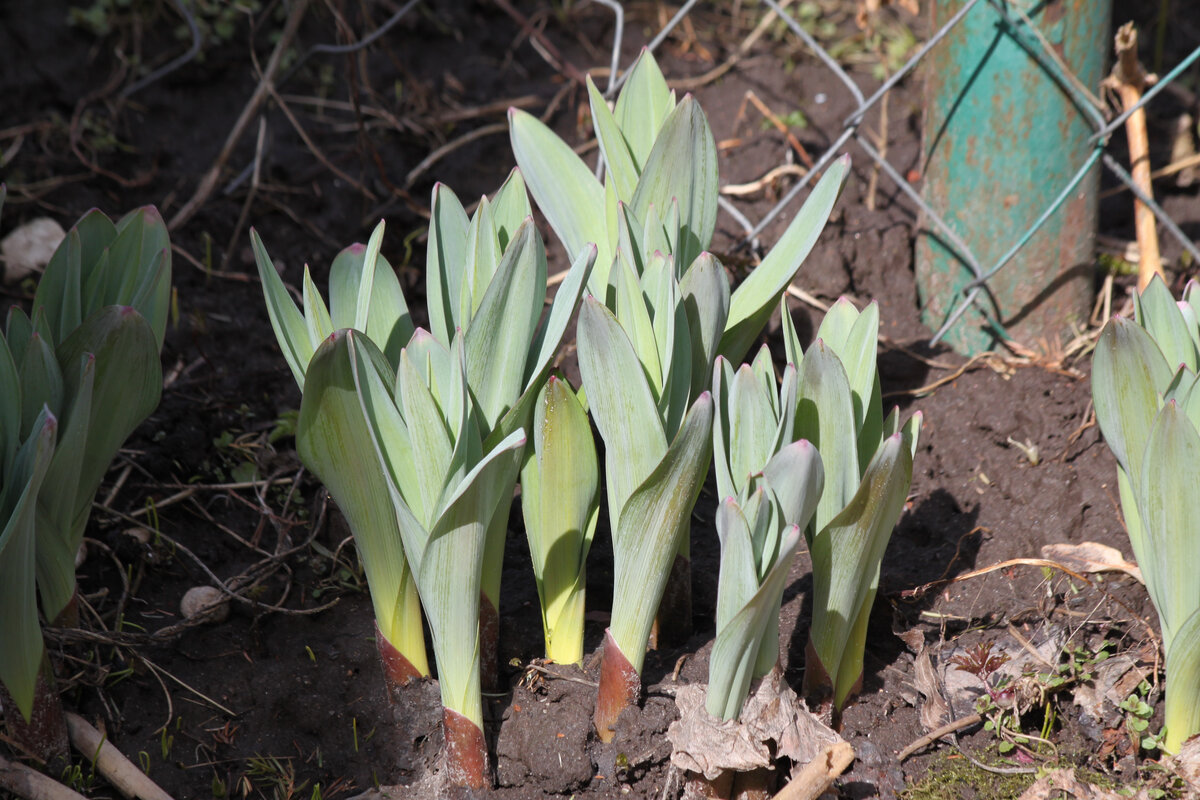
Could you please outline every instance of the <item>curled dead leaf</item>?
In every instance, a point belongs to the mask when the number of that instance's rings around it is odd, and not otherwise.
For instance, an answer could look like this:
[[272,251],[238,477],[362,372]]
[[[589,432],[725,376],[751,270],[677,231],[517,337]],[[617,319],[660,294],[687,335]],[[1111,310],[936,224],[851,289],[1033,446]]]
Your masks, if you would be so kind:
[[676,768],[701,774],[711,781],[726,771],[744,772],[761,768],[774,768],[775,759],[786,758],[798,766],[809,763],[831,745],[843,740],[809,711],[804,702],[782,679],[778,671],[774,670],[762,680],[743,708],[740,720],[723,721],[709,715],[705,708],[706,686],[697,684],[682,687],[674,697],[681,718],[670,725],[666,735],[673,747],[671,762]]
[[1041,554],[1044,559],[1056,562],[1076,572],[1090,573],[1119,571],[1127,574],[1144,584],[1144,580],[1139,567],[1135,564],[1126,560],[1118,549],[1103,544],[1089,541],[1076,544],[1059,543],[1044,545],[1041,549]]

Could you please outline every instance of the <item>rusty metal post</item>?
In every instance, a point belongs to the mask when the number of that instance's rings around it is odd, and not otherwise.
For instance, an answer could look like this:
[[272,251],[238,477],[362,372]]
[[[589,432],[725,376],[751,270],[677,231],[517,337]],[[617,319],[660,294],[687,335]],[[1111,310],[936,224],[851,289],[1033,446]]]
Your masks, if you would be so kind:
[[[1093,153],[1087,142],[1093,130],[1078,95],[1096,92],[1108,48],[1111,0],[987,0],[978,3],[930,54],[926,67],[926,112],[924,128],[924,198],[970,248],[981,270],[990,270],[1056,199]],[[1086,321],[1092,292],[1093,256],[1097,209],[1098,168],[1093,167],[1006,267],[990,278],[978,301],[947,332],[945,340],[966,355],[990,349],[1002,335],[1031,344],[1065,338],[1072,324]],[[963,289],[977,277],[963,257],[932,226],[924,225],[916,247],[916,274],[924,322],[936,331],[963,298]],[[933,0],[931,29],[935,30],[963,6],[963,0]],[[1064,71],[1076,79],[1073,92],[1065,86]]]

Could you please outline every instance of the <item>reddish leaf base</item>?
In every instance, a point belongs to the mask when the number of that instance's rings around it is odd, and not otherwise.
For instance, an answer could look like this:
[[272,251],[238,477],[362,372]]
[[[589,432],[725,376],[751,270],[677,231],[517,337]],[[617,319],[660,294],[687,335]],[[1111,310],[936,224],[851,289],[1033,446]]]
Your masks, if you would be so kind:
[[375,628],[375,635],[377,646],[381,659],[386,686],[390,700],[395,701],[394,693],[411,682],[423,676],[410,661],[393,646],[382,634],[376,623]]
[[30,722],[26,722],[6,689],[0,683],[0,704],[4,709],[4,718],[9,739],[26,755],[30,755],[40,760],[49,774],[59,774],[68,763],[69,745],[63,708],[55,687],[48,658],[43,657],[43,663],[37,679]]
[[651,633],[649,648],[674,647],[685,644],[693,633],[692,612],[692,594],[690,560],[676,553],[668,578]]
[[594,723],[600,740],[606,743],[613,740],[617,720],[624,709],[637,704],[641,695],[641,681],[639,675],[613,638],[610,631],[606,629],[600,672],[598,694],[594,716]]
[[443,752],[446,780],[450,785],[475,790],[480,790],[490,787],[491,783],[489,774],[486,742],[482,730],[464,716],[448,708],[443,708],[444,747]]
[[485,594],[481,593],[479,619],[481,687],[484,692],[499,691],[498,640],[500,623],[498,610]]
[[712,781],[697,773],[688,772],[683,796],[684,800],[769,800],[773,793],[773,788],[778,777],[778,772],[764,768],[747,772],[738,772],[726,771]]
[[[827,708],[833,704],[833,688],[831,678],[819,658],[810,637],[806,646],[804,678],[802,684],[802,695],[809,701],[809,705],[815,710],[819,708]],[[862,674],[860,673],[847,696],[846,701],[860,693],[862,685]],[[831,708],[832,727],[836,730],[841,730],[840,708]]]

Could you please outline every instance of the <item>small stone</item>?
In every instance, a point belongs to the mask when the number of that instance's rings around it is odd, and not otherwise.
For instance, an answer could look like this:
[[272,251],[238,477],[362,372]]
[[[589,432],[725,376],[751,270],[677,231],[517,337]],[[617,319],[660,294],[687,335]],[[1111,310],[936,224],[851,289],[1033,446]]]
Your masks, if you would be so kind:
[[208,586],[198,586],[190,589],[186,592],[181,602],[180,608],[183,615],[188,620],[199,619],[208,623],[219,623],[225,621],[229,615],[229,601],[226,595],[218,589]]
[[0,242],[0,258],[3,262],[3,282],[10,285],[17,283],[35,272],[43,270],[56,250],[66,237],[65,231],[58,222],[48,217],[35,219],[15,229]]

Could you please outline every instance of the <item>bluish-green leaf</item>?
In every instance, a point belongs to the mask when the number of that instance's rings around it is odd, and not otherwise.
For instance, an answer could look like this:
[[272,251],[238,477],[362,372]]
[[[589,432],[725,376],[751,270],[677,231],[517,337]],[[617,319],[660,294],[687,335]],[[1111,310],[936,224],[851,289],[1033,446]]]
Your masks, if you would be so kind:
[[1165,390],[1172,378],[1172,372],[1158,347],[1147,332],[1134,322],[1119,317],[1111,319],[1102,331],[1096,345],[1093,361],[1092,390],[1097,422],[1118,463],[1131,475],[1140,477],[1147,438],[1158,409],[1158,393]]
[[643,49],[629,72],[614,109],[616,121],[627,143],[636,168],[640,174],[650,154],[663,123],[675,106],[674,94],[669,88],[651,52]]
[[677,262],[684,266],[691,264],[698,255],[709,247],[715,226],[718,191],[718,180],[715,142],[703,112],[696,101],[689,95],[667,116],[643,168],[631,205],[637,217],[645,219],[650,205],[660,209],[668,209],[673,199],[679,203],[679,238],[673,252]]
[[706,475],[711,453],[711,428],[713,409],[711,396],[706,392],[697,399],[660,462],[630,496],[621,511],[614,536],[614,582],[611,634],[617,645],[636,671],[640,673],[651,627],[666,584],[672,562],[683,538],[688,533],[691,513]]
[[[709,681],[706,708],[710,714],[722,719],[737,719],[748,693],[751,680],[765,673],[761,667],[763,663],[773,664],[778,658],[778,619],[780,605],[788,574],[801,538],[800,528],[792,526],[784,534],[779,556],[754,594],[727,624],[719,626],[709,663]],[[776,632],[774,636],[766,635],[771,628]]]
[[305,320],[300,310],[296,307],[256,231],[251,229],[252,246],[269,316],[277,341],[299,387],[303,390],[307,366],[313,355],[315,345],[311,340]]
[[[416,587],[404,553],[388,482],[357,392],[356,373],[370,372],[380,387],[390,386],[391,374],[382,354],[361,334],[343,330],[320,346],[312,359],[308,385],[304,391],[297,428],[297,449],[305,465],[322,481],[348,521],[367,578],[377,623],[387,639],[423,674],[428,672]],[[390,406],[391,398],[384,388],[382,393]]]
[[578,326],[578,356],[583,385],[594,420],[605,443],[606,457],[606,475],[610,525],[616,530],[623,506],[634,490],[646,480],[667,451],[667,442],[652,393],[628,336],[611,312],[591,296],[582,303]]
[[831,164],[781,238],[764,259],[732,294],[729,317],[719,351],[732,361],[738,362],[742,359],[766,323],[774,306],[798,272],[828,221],[849,171],[849,156],[836,160]]
[[604,99],[589,76],[586,80],[593,123],[607,172],[612,181],[617,198],[625,204],[632,200],[638,182],[639,172],[616,120]]
[[35,518],[36,500],[55,447],[57,421],[47,411],[37,419],[34,431],[16,455],[12,471],[5,474],[5,486],[0,489],[0,609],[4,610],[0,617],[0,678],[27,723],[30,719],[33,706],[34,688],[43,653],[43,643],[39,624],[35,580],[35,560],[37,533]]
[[[516,108],[509,111],[510,137],[514,155],[531,193],[567,251],[569,258],[574,259],[588,242],[596,244],[598,252],[596,261],[606,273],[612,258],[613,244],[609,239],[606,220],[604,189],[584,163],[561,139],[535,117]],[[592,293],[603,296],[606,285],[598,280],[607,276],[594,274],[590,286]]]
[[[833,682],[835,707],[841,707],[861,673],[863,653],[855,644],[863,613],[873,599],[881,560],[911,484],[912,464],[909,444],[898,434],[884,441],[868,468],[860,486],[845,509],[815,535],[811,544],[814,582],[814,603],[811,641],[817,656]],[[813,358],[811,350],[806,360]]]
[[467,259],[467,243],[470,220],[457,196],[447,185],[436,183],[433,190],[426,262],[426,288],[431,332],[448,347],[453,338],[455,328],[459,326],[458,311]]
[[840,360],[818,338],[804,358],[799,373],[795,439],[808,439],[821,453],[825,474],[825,487],[814,518],[813,531],[819,531],[840,513],[858,490],[860,477],[856,445],[854,409],[847,377]]

